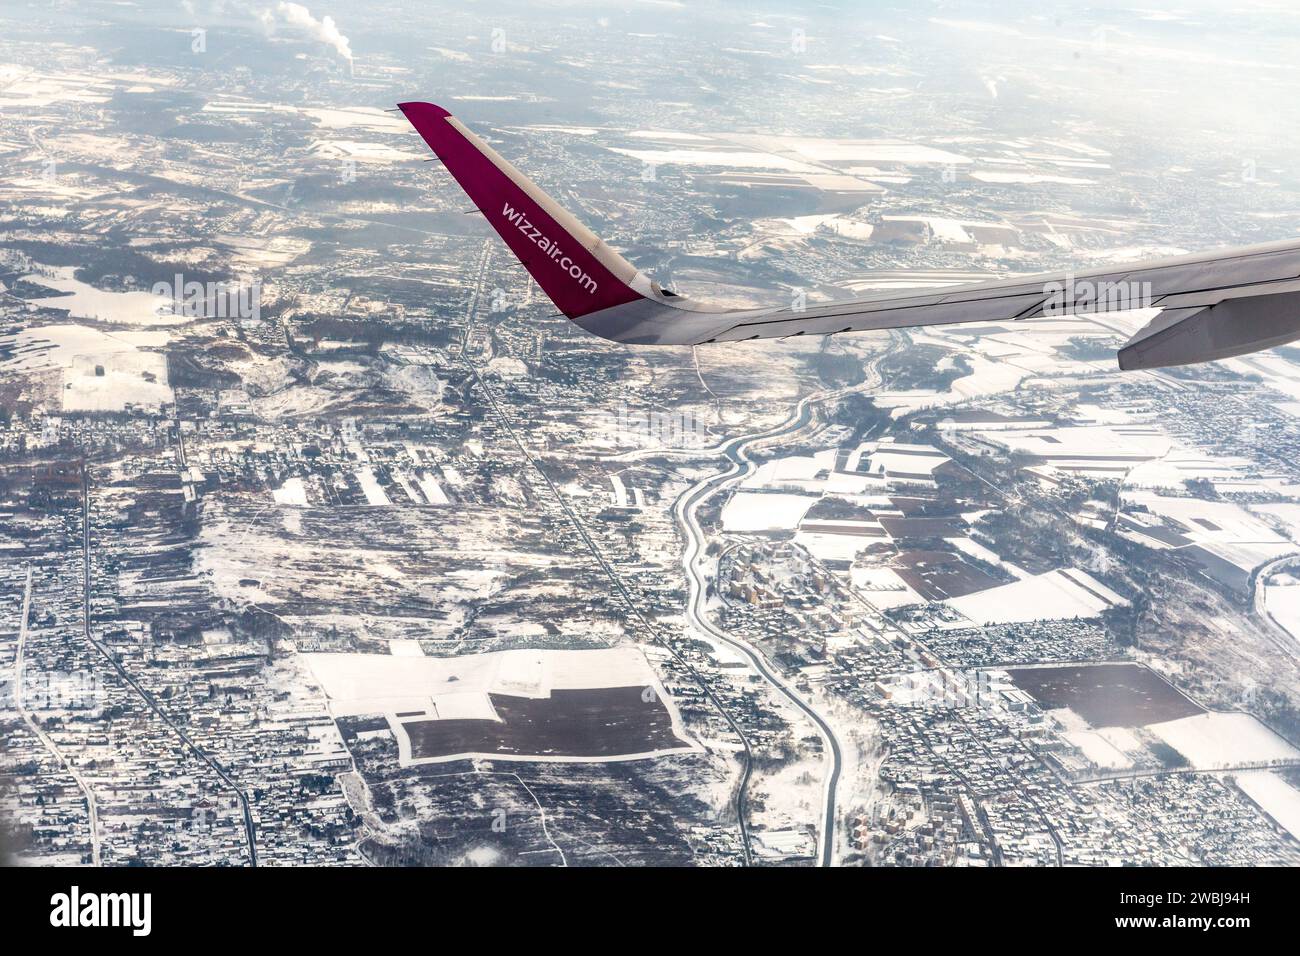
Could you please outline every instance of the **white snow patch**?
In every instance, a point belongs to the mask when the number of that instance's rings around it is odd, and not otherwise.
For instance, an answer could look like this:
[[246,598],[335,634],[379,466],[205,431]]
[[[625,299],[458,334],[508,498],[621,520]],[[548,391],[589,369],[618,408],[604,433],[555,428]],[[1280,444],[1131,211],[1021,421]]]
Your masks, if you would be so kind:
[[755,531],[794,530],[803,516],[817,499],[811,496],[794,494],[739,492],[731,497],[722,510],[722,522],[725,529],[731,531]]
[[1245,763],[1300,758],[1300,752],[1249,714],[1230,712],[1211,712],[1150,725],[1146,728],[1181,754],[1197,769],[1224,768]]
[[1262,810],[1294,837],[1300,840],[1300,792],[1290,785],[1275,772],[1259,770],[1236,773],[1237,786]]
[[305,486],[302,477],[289,477],[279,489],[273,489],[273,498],[277,504],[292,506],[308,506],[308,500]]
[[368,466],[357,470],[355,475],[366,497],[368,504],[378,506],[390,506],[391,502],[376,478],[372,469]]
[[944,602],[980,626],[1047,620],[1085,619],[1098,617],[1102,612],[1113,607],[1126,606],[1128,602],[1083,571],[1076,569],[1058,569],[987,590],[959,597],[949,598]]

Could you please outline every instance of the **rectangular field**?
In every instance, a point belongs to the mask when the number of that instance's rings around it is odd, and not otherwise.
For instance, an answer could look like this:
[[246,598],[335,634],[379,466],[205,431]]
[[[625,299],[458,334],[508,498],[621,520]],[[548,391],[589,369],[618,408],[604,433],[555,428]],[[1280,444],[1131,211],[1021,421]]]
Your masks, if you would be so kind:
[[1095,728],[1141,726],[1205,713],[1203,709],[1150,669],[1133,663],[1012,668],[1008,672],[1015,684],[1028,693],[1045,709],[1051,710],[1068,707]]
[[489,697],[499,720],[468,719],[420,720],[401,723],[410,743],[410,759],[415,763],[460,755],[609,758],[688,748],[689,744],[674,733],[672,715],[657,694],[647,694],[643,686],[551,691],[551,696],[535,699],[494,694]]
[[678,712],[640,647],[621,646],[595,649],[515,649],[442,658],[354,653],[304,655],[335,717],[382,717],[395,735],[402,766],[476,757],[489,759],[598,761],[642,758],[700,749],[685,734]]

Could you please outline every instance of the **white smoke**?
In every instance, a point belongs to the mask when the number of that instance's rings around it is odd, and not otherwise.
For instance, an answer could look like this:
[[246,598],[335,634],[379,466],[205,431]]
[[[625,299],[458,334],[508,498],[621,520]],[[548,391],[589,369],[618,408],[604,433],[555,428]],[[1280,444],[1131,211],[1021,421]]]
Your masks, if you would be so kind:
[[304,32],[313,38],[329,46],[352,67],[353,55],[348,37],[341,32],[333,18],[327,15],[319,19],[303,4],[283,0],[270,7],[243,0],[182,0],[182,7],[190,16],[253,17],[267,33],[272,33],[280,26]]
[[285,2],[281,1],[274,7],[274,12],[270,9],[264,10],[260,17],[268,26],[273,26],[276,16],[282,18],[284,23],[290,26],[302,29],[320,41],[330,46],[351,65],[353,58],[349,39],[340,32],[333,18],[329,14],[318,20],[307,7],[295,2]]

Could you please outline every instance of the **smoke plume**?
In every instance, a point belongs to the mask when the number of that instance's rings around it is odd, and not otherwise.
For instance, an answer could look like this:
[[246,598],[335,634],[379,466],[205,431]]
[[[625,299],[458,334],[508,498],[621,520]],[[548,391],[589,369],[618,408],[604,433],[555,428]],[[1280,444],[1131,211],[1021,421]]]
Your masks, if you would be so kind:
[[[341,33],[332,17],[327,15],[318,20],[303,4],[281,0],[273,10],[268,9],[263,16],[263,21],[273,26],[277,17],[289,26],[301,29],[318,40],[332,47],[337,53],[351,64],[353,58],[349,39]],[[271,21],[266,21],[266,15],[270,15]]]

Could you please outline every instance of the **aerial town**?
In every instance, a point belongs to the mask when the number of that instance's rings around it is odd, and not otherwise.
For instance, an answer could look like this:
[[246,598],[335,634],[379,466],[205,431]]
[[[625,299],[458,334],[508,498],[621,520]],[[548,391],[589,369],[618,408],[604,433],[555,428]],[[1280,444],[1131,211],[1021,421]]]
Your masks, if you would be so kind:
[[[1064,71],[1152,92],[1195,66],[1160,57],[1161,25],[1040,24],[1026,7],[1017,38],[977,21],[933,21],[947,53],[908,40],[930,14],[900,12],[836,32],[831,20],[718,10],[694,33],[671,5],[600,20],[534,18],[525,5],[423,12],[398,28],[379,5],[277,23],[201,3],[103,5],[75,24],[60,5],[0,22],[0,848],[22,865],[1052,866],[1300,864],[1300,347],[1197,366],[1120,374],[1114,352],[1154,311],[651,350],[604,342],[565,320],[478,217],[393,104],[435,97],[663,286],[740,304],[959,283],[1300,235],[1299,131],[1270,139],[1145,137],[1121,110],[1105,115],[1068,96]],[[1051,69],[1017,42],[1037,30],[1065,48]],[[693,66],[666,76],[656,66],[670,49]],[[1207,109],[1229,109],[1233,89],[1206,93]],[[1267,106],[1282,85],[1252,91]]]

